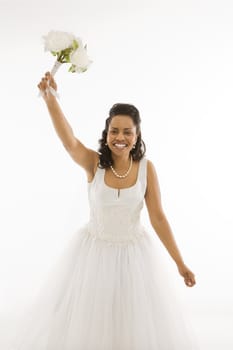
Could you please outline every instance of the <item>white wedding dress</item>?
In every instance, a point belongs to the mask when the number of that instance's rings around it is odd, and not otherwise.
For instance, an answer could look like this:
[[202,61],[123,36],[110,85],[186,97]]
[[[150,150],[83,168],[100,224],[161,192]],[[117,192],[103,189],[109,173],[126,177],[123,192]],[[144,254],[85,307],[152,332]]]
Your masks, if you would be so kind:
[[9,348],[2,350],[190,350],[197,349],[192,336],[189,331],[178,301],[169,283],[169,277],[158,260],[157,251],[158,242],[155,238],[155,233],[151,234],[145,230],[140,221],[140,215],[144,202],[144,197],[146,186],[146,157],[140,161],[137,182],[133,186],[119,191],[106,185],[104,181],[105,170],[98,168],[93,181],[88,184],[88,192],[90,208],[90,219],[88,223],[76,231],[68,245],[49,274],[33,305],[25,312],[19,325],[17,334],[12,334],[12,342]]

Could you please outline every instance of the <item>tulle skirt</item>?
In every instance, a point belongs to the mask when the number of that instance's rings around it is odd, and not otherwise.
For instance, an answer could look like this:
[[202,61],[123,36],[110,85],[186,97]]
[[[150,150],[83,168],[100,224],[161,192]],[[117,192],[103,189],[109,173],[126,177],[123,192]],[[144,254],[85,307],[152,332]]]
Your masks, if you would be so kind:
[[11,344],[5,350],[191,350],[198,349],[184,313],[183,308],[174,290],[167,270],[161,262],[157,253],[158,243],[153,236],[145,231],[137,240],[121,243],[113,243],[99,239],[94,239],[86,225],[76,231],[63,253],[50,271],[45,282],[37,295],[33,304],[25,311],[19,324],[17,334],[12,334]]

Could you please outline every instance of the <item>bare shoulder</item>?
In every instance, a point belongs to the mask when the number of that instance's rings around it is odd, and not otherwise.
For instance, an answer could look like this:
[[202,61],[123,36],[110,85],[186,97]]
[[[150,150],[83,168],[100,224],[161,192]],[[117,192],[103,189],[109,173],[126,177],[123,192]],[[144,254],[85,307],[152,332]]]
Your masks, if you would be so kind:
[[160,191],[158,178],[156,169],[154,164],[151,160],[147,159],[147,186],[146,195],[149,196],[156,193],[158,194],[156,195],[160,194]]
[[152,161],[148,159],[147,160],[147,180],[149,180],[154,177],[157,177],[157,173],[154,165]]
[[151,219],[154,218],[153,221],[155,218],[160,220],[160,219],[164,218],[164,214],[161,201],[161,195],[158,177],[157,174],[155,167],[152,161],[148,160],[147,163],[147,186],[145,195],[145,199],[148,211]]

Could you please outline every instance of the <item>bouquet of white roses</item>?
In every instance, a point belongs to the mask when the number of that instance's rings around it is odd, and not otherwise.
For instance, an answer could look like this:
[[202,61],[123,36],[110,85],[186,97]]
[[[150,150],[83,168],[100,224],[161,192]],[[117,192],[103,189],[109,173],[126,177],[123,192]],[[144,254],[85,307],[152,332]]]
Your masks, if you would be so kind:
[[[70,63],[71,65],[68,72],[73,72],[81,73],[86,71],[92,62],[88,57],[87,52],[87,45],[84,46],[81,39],[75,36],[71,33],[64,32],[58,31],[51,31],[45,36],[43,36],[44,42],[44,47],[45,51],[50,51],[53,56],[56,56],[56,60],[52,68],[51,73],[54,76],[57,71],[62,64],[66,63]],[[50,92],[54,95],[58,96],[55,90],[51,87],[49,87]]]

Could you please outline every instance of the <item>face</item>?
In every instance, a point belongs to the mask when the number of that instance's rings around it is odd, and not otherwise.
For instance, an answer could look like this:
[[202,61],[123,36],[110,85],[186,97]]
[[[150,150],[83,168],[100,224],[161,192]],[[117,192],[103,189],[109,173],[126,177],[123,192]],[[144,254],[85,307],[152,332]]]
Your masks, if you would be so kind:
[[129,154],[130,151],[133,147],[137,140],[137,136],[136,127],[131,117],[124,115],[118,115],[113,117],[109,125],[109,127],[107,135],[107,142],[108,146],[113,153],[117,155],[124,154]]

